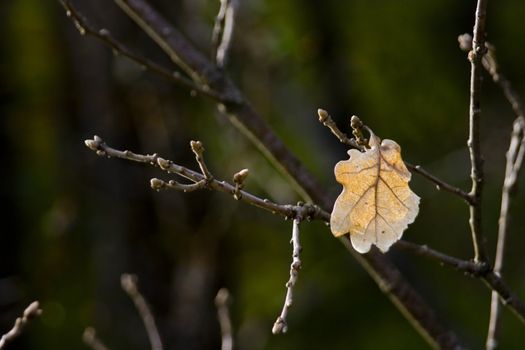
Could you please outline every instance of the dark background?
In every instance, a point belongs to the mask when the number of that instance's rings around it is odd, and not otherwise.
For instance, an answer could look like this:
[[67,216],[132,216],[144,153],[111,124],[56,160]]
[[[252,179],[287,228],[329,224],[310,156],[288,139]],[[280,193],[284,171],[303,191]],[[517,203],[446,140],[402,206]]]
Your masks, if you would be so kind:
[[[303,264],[286,335],[272,336],[270,330],[282,306],[291,255],[291,223],[219,193],[204,191],[188,194],[152,191],[148,186],[150,177],[170,178],[160,171],[129,162],[99,158],[84,146],[83,140],[97,134],[116,147],[144,153],[156,153],[197,170],[188,142],[195,138],[205,143],[207,163],[216,178],[229,180],[238,169],[250,168],[247,190],[281,203],[294,203],[299,199],[290,186],[206,98],[190,96],[189,92],[117,55],[91,37],[81,37],[56,1],[28,0],[3,0],[0,5],[0,133],[1,161],[0,308],[0,333],[5,332],[30,301],[39,299],[45,312],[12,348],[27,349],[83,349],[81,334],[86,326],[94,325],[102,338],[112,349],[148,349],[144,326],[129,299],[120,288],[120,273],[137,273],[140,286],[153,309],[167,349],[218,349],[221,340],[213,300],[218,288],[228,286],[233,296],[232,317],[238,349],[419,349],[428,346],[321,222],[302,224]],[[456,35],[472,30],[475,1],[440,0],[366,1],[241,0],[228,71],[271,126],[335,198],[341,187],[333,179],[333,164],[347,156],[345,148],[317,121],[316,111],[319,106],[329,110],[343,130],[348,130],[349,115],[357,114],[381,137],[394,139],[402,146],[404,158],[463,188],[470,188],[468,153],[466,149],[470,64],[457,45]],[[490,292],[477,280],[394,248],[389,254],[440,315],[473,348],[482,348],[488,323]],[[439,191],[416,174],[411,185],[422,198],[420,215],[403,237],[463,258],[472,257],[467,206],[456,197]],[[483,87],[482,143],[487,174],[483,224],[491,258],[495,245],[505,154],[514,115],[497,87],[487,78]],[[497,47],[499,61],[519,92],[523,92],[525,79],[523,18],[525,2],[505,0],[488,3],[488,39]],[[171,68],[168,58],[112,2],[80,0],[73,2],[96,26],[109,28],[127,46]],[[209,52],[211,32],[219,1],[190,0],[178,1],[150,1],[205,52]],[[525,296],[523,247],[524,191],[515,197],[504,277],[519,295]],[[525,340],[522,324],[504,309],[502,343],[503,349],[519,349]]]

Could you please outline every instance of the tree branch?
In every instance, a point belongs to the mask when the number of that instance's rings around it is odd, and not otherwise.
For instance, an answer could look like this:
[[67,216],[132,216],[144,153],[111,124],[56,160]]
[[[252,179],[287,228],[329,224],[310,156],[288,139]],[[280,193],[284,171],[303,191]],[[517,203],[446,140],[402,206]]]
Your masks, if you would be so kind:
[[506,284],[502,278],[493,271],[488,263],[484,262],[468,261],[455,258],[434,250],[425,246],[421,246],[405,241],[399,241],[396,245],[403,249],[409,250],[419,255],[426,256],[434,259],[443,264],[451,266],[458,270],[466,273],[472,276],[477,277],[484,281],[488,288],[497,294],[501,302],[505,305],[517,316],[519,320],[525,324],[525,304],[519,298]]
[[[525,125],[523,117],[518,117],[514,123],[510,144],[506,156],[506,164],[505,177],[503,186],[499,220],[498,223],[498,236],[494,272],[497,276],[501,276],[501,272],[503,265],[507,232],[508,230],[510,204],[512,195],[515,191],[517,180],[524,156],[525,144]],[[497,293],[492,293],[489,327],[487,339],[487,349],[492,350],[496,349],[499,332],[500,305]]]
[[428,247],[427,245],[418,245],[408,241],[400,240],[394,246],[414,253],[422,256],[426,256],[436,260],[441,264],[449,266],[461,272],[477,277],[479,277],[487,273],[490,269],[490,265],[478,263],[472,261],[464,260],[454,257],[445,254]]
[[69,0],[61,0],[61,4],[65,8],[67,16],[71,18],[81,35],[89,35],[97,39],[109,47],[115,52],[127,58],[141,66],[159,75],[185,87],[209,97],[217,101],[221,101],[225,98],[220,96],[206,86],[202,86],[195,83],[191,80],[183,76],[177,71],[172,71],[146,58],[136,54],[123,44],[113,37],[110,31],[104,28],[100,29],[95,29],[87,20],[73,5]]
[[293,221],[292,235],[291,242],[293,247],[292,254],[292,262],[290,266],[290,277],[285,286],[287,290],[284,305],[280,315],[277,318],[273,326],[272,331],[273,334],[286,333],[288,328],[287,321],[287,315],[293,303],[293,290],[298,279],[299,271],[302,267],[302,263],[300,259],[300,253],[302,249],[300,242],[299,235],[300,233],[299,226],[302,219],[300,217],[296,217]]
[[[218,108],[227,115],[233,125],[249,138],[262,153],[267,156],[276,168],[282,172],[305,201],[319,203],[325,210],[332,206],[332,199],[305,168],[246,101],[239,90],[224,72],[218,68],[196,49],[170,24],[143,0],[116,0],[119,5],[145,30],[174,61],[179,62],[193,79],[200,79],[212,89],[225,98]],[[388,258],[375,249],[363,256],[352,250],[348,237],[340,240],[350,252],[363,266],[403,314],[429,343],[437,347],[452,349],[462,347],[456,335],[439,321],[433,310],[413,288]],[[391,286],[386,290],[383,286]]]
[[232,350],[233,348],[232,324],[231,322],[229,308],[230,300],[230,296],[229,291],[225,288],[221,288],[218,292],[215,298],[215,303],[217,310],[217,315],[221,330],[222,341],[221,342],[221,350]]
[[94,151],[100,156],[105,156],[109,158],[119,158],[152,165],[160,168],[168,173],[177,175],[193,182],[193,184],[185,185],[167,182],[157,179],[152,179],[151,184],[153,189],[157,190],[169,188],[183,191],[188,189],[193,190],[193,186],[199,183],[199,188],[207,188],[232,195],[237,195],[238,199],[255,206],[266,210],[274,214],[287,218],[292,218],[298,215],[311,220],[318,219],[329,222],[330,214],[313,204],[296,205],[282,204],[276,204],[267,199],[260,198],[248,192],[241,190],[237,184],[233,185],[225,181],[215,180],[212,175],[211,180],[206,180],[204,175],[160,157],[156,154],[148,155],[137,154],[130,151],[120,151],[109,146],[99,137],[95,135],[94,139],[85,141],[86,146]]
[[[134,153],[130,151],[119,151],[109,146],[96,135],[93,140],[86,140],[86,145],[100,156],[106,156],[110,158],[119,158],[157,166],[166,172],[178,175],[196,183],[206,184],[203,187],[233,195],[239,190],[239,199],[275,214],[286,218],[297,217],[320,220],[328,223],[330,219],[330,214],[315,205],[309,204],[297,205],[277,204],[265,199],[260,198],[248,192],[236,189],[236,186],[223,181],[213,179],[207,183],[205,176],[192,170],[164,159],[155,154],[151,155],[143,155]],[[493,275],[488,264],[462,260],[434,250],[424,245],[422,246],[405,241],[399,241],[396,246],[403,249],[411,251],[419,255],[427,256],[467,274],[483,279],[490,288],[498,293],[502,299],[506,300],[506,304],[521,320],[525,320],[525,308],[517,296],[510,290],[499,276]],[[418,298],[417,294],[412,294],[412,290],[405,290],[406,286],[398,281],[402,282],[400,273],[395,269],[380,270],[381,274],[373,275],[383,291],[390,297],[397,301],[397,295],[401,294],[411,298]],[[385,267],[376,261],[376,256],[373,251],[366,255],[354,254],[372,274],[376,269]],[[438,344],[443,348],[447,348],[452,344],[458,344],[456,338],[438,338],[439,342],[434,342],[433,338],[427,339],[434,345]],[[351,246],[348,237],[346,235],[341,241],[351,250]],[[383,275],[388,275],[393,282],[385,284],[385,279],[379,279]],[[420,319],[436,326],[436,320],[422,318]],[[282,313],[280,318],[286,320],[287,309],[283,317]],[[419,299],[414,299],[415,304],[423,301]],[[425,328],[416,323],[422,332]],[[294,248],[294,257],[297,250]],[[286,301],[285,307],[290,304]],[[424,327],[430,327],[426,323]],[[157,190],[157,186],[152,186]]]
[[138,280],[135,275],[127,274],[123,274],[121,277],[121,287],[128,295],[133,302],[144,324],[150,343],[152,350],[163,350],[162,342],[152,313],[145,299],[140,292],[137,285]]
[[238,0],[220,0],[220,9],[216,18],[212,36],[212,44],[213,48],[212,57],[215,63],[218,67],[223,68],[226,64],[234,30],[236,12],[238,5]]
[[[399,271],[391,266],[383,265],[381,258],[385,257],[377,251],[373,251],[364,256],[357,253],[351,248],[350,239],[346,236],[340,240],[367,269],[388,297],[396,303],[400,294],[412,303],[419,305],[424,302],[417,294],[406,286]],[[299,216],[308,219],[317,219],[328,223],[330,219],[330,214],[315,205],[310,204],[296,205],[282,205],[276,204],[266,199],[259,198],[228,183],[214,179],[206,184],[207,188],[231,194],[233,193],[235,198],[264,209],[274,214],[287,218]],[[196,183],[205,182],[205,177],[201,174],[162,158],[156,154],[150,155],[142,155],[127,151],[120,151],[110,147],[99,137],[95,136],[94,140],[86,140],[86,145],[100,156],[106,156],[110,158],[119,158],[157,166],[166,172],[178,175]],[[453,334],[439,328],[439,323],[433,314],[429,315],[425,309],[421,310],[418,309],[413,326],[423,333],[431,344],[447,349],[462,348]],[[473,271],[477,268],[472,266],[473,262],[463,261],[457,264],[457,268],[468,273],[469,269]],[[240,182],[247,176],[247,172],[241,171],[234,176],[234,183]],[[404,246],[425,251],[425,248],[421,249],[417,245],[405,242]],[[430,334],[442,334],[443,336],[435,340],[432,336],[427,336],[427,328]],[[437,253],[433,256],[438,259],[446,254]],[[455,259],[459,262],[459,259],[449,257],[444,259],[445,265],[448,260]],[[152,179],[152,182],[161,180]],[[388,279],[382,277],[388,275]],[[157,189],[156,185],[152,186]]]
[[22,316],[17,318],[11,330],[4,334],[0,339],[0,349],[4,349],[6,345],[14,340],[20,336],[24,331],[27,326],[32,320],[41,315],[42,311],[40,308],[38,301],[34,301],[25,309]]
[[[449,184],[428,172],[419,165],[413,165],[405,161],[405,165],[412,171],[421,175],[435,184],[438,190],[444,190],[460,197],[470,204],[472,200],[471,196],[466,192]],[[358,144],[354,138],[350,138],[343,132],[339,129],[327,111],[319,108],[318,113],[320,122],[325,126],[329,128],[332,133],[338,138],[340,142],[350,147],[363,151],[364,147]]]
[[[509,103],[510,103],[517,117],[514,122],[510,145],[506,155],[506,166],[498,226],[498,238],[494,270],[494,274],[499,277],[503,266],[504,255],[506,239],[506,235],[508,228],[510,201],[516,186],[517,180],[522,164],[525,152],[525,112],[520,98],[510,82],[503,74],[500,70],[496,57],[494,46],[487,42],[485,43],[488,52],[483,56],[482,63],[485,69],[491,76],[493,81],[500,87]],[[499,297],[499,295],[493,290],[491,299],[490,318],[486,344],[487,350],[492,350],[497,349],[500,324],[499,320],[501,311]],[[472,50],[472,36],[469,34],[463,34],[458,37],[461,50],[468,51]]]
[[473,32],[473,49],[469,52],[468,57],[471,63],[470,93],[469,114],[469,138],[467,143],[469,150],[471,162],[471,173],[472,185],[470,194],[474,202],[469,205],[470,217],[469,221],[471,230],[474,252],[474,259],[478,262],[484,262],[487,260],[481,228],[481,205],[483,185],[484,179],[479,126],[481,113],[480,104],[480,97],[482,81],[482,59],[487,50],[485,44],[485,25],[487,0],[478,0],[476,9],[475,22]]
[[[509,103],[510,103],[517,117],[525,117],[525,111],[523,107],[523,104],[519,95],[512,86],[511,82],[506,77],[501,71],[496,58],[494,46],[487,42],[485,43],[487,51],[484,57],[483,55],[482,63],[487,72],[491,75],[493,81],[500,87]],[[468,52],[472,50],[472,36],[467,33],[458,36],[458,40],[461,50]]]

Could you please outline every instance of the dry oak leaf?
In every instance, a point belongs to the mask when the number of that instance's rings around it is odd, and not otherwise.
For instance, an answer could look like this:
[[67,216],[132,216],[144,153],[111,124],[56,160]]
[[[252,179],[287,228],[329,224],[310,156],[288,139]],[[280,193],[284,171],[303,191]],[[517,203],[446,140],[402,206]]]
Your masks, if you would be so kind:
[[335,237],[339,237],[349,233],[353,248],[360,253],[365,253],[369,251],[372,244],[377,246],[382,252],[386,252],[392,244],[399,240],[407,226],[414,221],[418,213],[420,198],[412,192],[408,185],[411,175],[401,158],[401,148],[396,142],[386,139],[382,141],[375,135],[371,133],[369,144],[370,148],[362,152],[354,149],[347,151],[351,159],[338,162],[334,169],[336,180],[343,185],[343,190],[335,202],[330,221],[331,230]]

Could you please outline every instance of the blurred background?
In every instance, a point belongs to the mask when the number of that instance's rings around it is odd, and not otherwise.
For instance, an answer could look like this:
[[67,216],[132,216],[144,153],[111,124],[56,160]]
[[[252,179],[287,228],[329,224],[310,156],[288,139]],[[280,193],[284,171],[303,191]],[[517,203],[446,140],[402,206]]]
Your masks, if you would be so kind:
[[[143,165],[98,157],[84,146],[84,140],[96,134],[115,147],[145,153],[156,153],[197,170],[188,142],[195,138],[205,143],[207,164],[216,178],[229,180],[238,169],[250,168],[247,190],[281,203],[294,203],[299,199],[284,178],[229,124],[209,99],[190,96],[189,92],[117,55],[93,38],[80,36],[56,0],[3,0],[0,4],[0,117],[2,226],[0,236],[0,333],[4,333],[31,300],[39,299],[44,313],[11,348],[16,349],[86,349],[80,338],[85,326],[93,326],[111,349],[144,349],[149,347],[143,325],[129,298],[120,288],[121,273],[137,273],[141,290],[151,305],[167,349],[217,349],[220,345],[220,332],[213,300],[219,288],[228,287],[234,299],[231,308],[236,346],[240,349],[422,349],[428,346],[322,223],[316,222],[302,224],[303,262],[286,335],[271,336],[271,328],[282,307],[291,258],[291,223],[219,193],[203,191],[188,194],[151,191],[149,178],[170,176]],[[254,106],[334,198],[341,189],[332,176],[334,162],[347,158],[346,150],[317,120],[316,109],[327,108],[343,130],[349,130],[349,115],[358,114],[380,137],[394,139],[402,146],[404,158],[465,189],[470,188],[467,142],[469,63],[457,43],[457,35],[472,30],[475,1],[434,0],[372,1],[241,0],[228,70]],[[483,348],[488,321],[490,293],[481,282],[430,261],[395,249],[388,253],[446,323],[472,348]],[[422,199],[419,217],[403,237],[465,259],[472,256],[467,206],[459,199],[437,190],[416,174],[412,186]],[[490,255],[494,255],[505,155],[514,114],[489,77],[483,87],[482,137],[486,171],[483,223]],[[500,65],[522,94],[525,88],[523,13],[525,2],[506,0],[488,3],[488,39],[496,46]],[[73,1],[95,26],[108,28],[122,43],[168,67],[173,67],[166,56],[111,1],[79,0]],[[204,52],[210,52],[211,32],[219,0],[150,1]],[[525,298],[524,216],[525,194],[523,190],[515,197],[504,275],[515,291]],[[501,342],[504,349],[519,349],[525,340],[523,326],[505,309]]]

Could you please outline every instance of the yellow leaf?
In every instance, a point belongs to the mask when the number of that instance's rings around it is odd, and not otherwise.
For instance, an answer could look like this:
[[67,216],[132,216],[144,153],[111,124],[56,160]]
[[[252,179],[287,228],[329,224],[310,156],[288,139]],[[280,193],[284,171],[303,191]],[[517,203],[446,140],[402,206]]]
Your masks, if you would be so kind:
[[403,232],[409,224],[413,222],[419,211],[419,197],[411,191],[408,185],[411,175],[401,158],[400,147],[396,142],[386,139],[382,141],[372,133],[369,144],[370,148],[363,152],[356,150],[348,150],[350,159],[338,162],[334,170],[337,181],[343,185],[343,190],[335,202],[330,221],[331,229],[334,236],[338,237],[349,233],[353,247],[360,253],[365,253],[369,251],[372,244],[377,246],[382,252],[386,252],[392,244],[401,238]]

